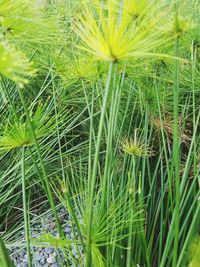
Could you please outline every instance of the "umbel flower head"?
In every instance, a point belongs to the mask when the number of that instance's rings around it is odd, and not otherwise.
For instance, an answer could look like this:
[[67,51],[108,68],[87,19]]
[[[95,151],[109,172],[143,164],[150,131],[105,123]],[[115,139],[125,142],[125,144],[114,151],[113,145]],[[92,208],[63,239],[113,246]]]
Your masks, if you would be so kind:
[[174,19],[173,21],[172,28],[171,32],[172,34],[181,36],[185,33],[193,29],[194,27],[195,29],[195,24],[193,22],[189,17],[187,18],[181,17],[183,16],[178,16],[177,21],[177,23]]
[[[142,1],[140,5],[136,3],[140,1],[133,0],[131,6],[132,7],[131,14],[128,10],[129,0],[124,0],[122,7],[119,0],[108,0],[104,1],[96,0],[92,0],[89,5],[88,2],[83,1],[83,14],[79,16],[75,23],[75,31],[83,42],[79,47],[91,54],[96,58],[100,60],[116,62],[122,60],[130,60],[131,58],[148,57],[154,52],[155,48],[157,48],[167,41],[163,34],[159,30],[158,24],[160,25],[162,17],[162,12],[154,12],[154,6],[147,3],[151,1]],[[145,16],[147,8],[149,13],[152,12],[152,16]]]
[[6,42],[1,42],[0,45],[0,73],[4,75],[15,82],[20,86],[28,82],[27,77],[29,76],[33,76],[35,72],[28,60],[23,54],[18,51],[17,51]]
[[[8,151],[14,148],[24,147],[31,146],[34,144],[34,140],[30,129],[28,121],[21,117],[20,120],[11,121],[6,124],[1,126],[0,143],[0,150],[6,150]],[[46,111],[46,105],[39,104],[37,108],[33,114],[31,115],[32,119],[32,122],[36,138],[39,140],[50,134],[55,127],[54,125],[55,123],[55,116],[54,116],[50,118],[48,113]]]
[[127,19],[129,23],[133,22],[136,19],[140,19],[147,14],[148,11],[150,7],[149,0],[125,0],[123,4],[124,19]]
[[70,84],[81,80],[87,81],[89,83],[93,81],[98,79],[99,73],[99,69],[97,64],[94,60],[82,55],[80,57],[71,59],[62,55],[62,57],[55,57],[54,63],[54,67],[55,71],[58,75],[62,77],[63,80]]
[[137,133],[135,129],[134,139],[126,138],[124,138],[121,142],[121,150],[128,154],[135,156],[142,157],[148,157],[154,154],[153,153],[153,152],[151,148],[150,149],[147,143],[140,140],[141,139],[137,137]]
[[0,34],[6,37],[8,40],[17,41],[40,43],[47,43],[52,40],[52,35],[55,43],[55,37],[54,33],[56,32],[55,21],[55,16],[54,18],[44,12],[44,1],[24,0],[0,0]]

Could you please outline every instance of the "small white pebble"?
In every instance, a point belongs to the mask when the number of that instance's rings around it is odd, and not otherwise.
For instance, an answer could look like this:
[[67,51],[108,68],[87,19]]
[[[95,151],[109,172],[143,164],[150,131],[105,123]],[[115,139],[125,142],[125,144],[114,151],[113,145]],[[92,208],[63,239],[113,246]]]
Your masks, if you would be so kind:
[[51,264],[56,262],[56,260],[54,256],[50,255],[48,259],[47,257],[47,263],[50,263]]

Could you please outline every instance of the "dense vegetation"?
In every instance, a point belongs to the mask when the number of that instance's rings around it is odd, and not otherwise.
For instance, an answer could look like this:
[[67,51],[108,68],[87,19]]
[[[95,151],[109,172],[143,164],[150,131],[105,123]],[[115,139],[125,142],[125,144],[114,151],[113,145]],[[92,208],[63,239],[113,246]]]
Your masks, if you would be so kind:
[[[199,193],[200,179],[200,145],[199,127],[200,111],[199,107],[200,93],[200,4],[198,0],[183,0],[179,1],[161,0],[55,0],[50,1],[12,0],[0,0],[0,7],[0,155],[0,230],[2,239],[0,243],[0,266],[7,267],[12,266],[9,249],[13,247],[26,248],[28,259],[28,266],[38,266],[32,264],[33,248],[53,246],[57,250],[59,266],[69,266],[72,262],[75,266],[172,267],[200,267],[200,243],[198,238],[200,221],[200,197]],[[50,231],[37,238],[32,235],[33,222],[41,222],[48,211],[51,215],[51,221],[55,223],[59,234],[56,238]],[[69,214],[68,221],[74,231],[74,237],[69,239],[65,236],[62,219],[59,212],[60,207],[65,208],[65,213]],[[24,238],[19,234],[24,230]]]

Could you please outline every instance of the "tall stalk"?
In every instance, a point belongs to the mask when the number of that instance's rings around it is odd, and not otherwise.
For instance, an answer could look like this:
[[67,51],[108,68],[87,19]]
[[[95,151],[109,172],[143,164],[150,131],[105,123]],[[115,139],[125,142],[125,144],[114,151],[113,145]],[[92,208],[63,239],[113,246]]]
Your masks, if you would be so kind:
[[46,186],[47,196],[55,218],[56,222],[56,223],[60,237],[64,238],[64,233],[62,229],[58,215],[53,197],[48,179],[42,156],[38,142],[34,132],[33,126],[31,120],[29,113],[24,97],[22,90],[18,87],[17,87],[21,102],[25,112],[27,120],[29,124],[30,130],[36,149],[40,163],[42,171],[44,177],[44,181]]
[[[128,246],[126,262],[126,267],[131,267],[132,265],[132,260],[133,242],[133,223],[131,220],[130,223],[128,231]],[[129,187],[128,190],[133,190],[136,195],[136,177],[135,173],[136,169],[135,168],[136,164],[136,160],[134,155],[133,154],[131,158],[132,170],[132,174],[129,178],[128,185],[129,183]],[[130,216],[132,220],[133,211],[133,207],[132,202],[133,195],[134,194],[130,193],[129,200],[129,204]]]
[[25,175],[25,149],[26,148],[22,147],[22,163],[21,167],[22,181],[22,185],[23,203],[24,220],[25,228],[25,235],[27,247],[27,251],[28,265],[30,267],[32,266],[31,260],[31,256],[30,239],[29,225],[28,220],[28,212],[26,198],[26,192]]
[[[191,57],[192,63],[192,96],[193,102],[192,100],[193,116],[193,132],[195,128],[196,119],[196,115],[195,112],[196,114],[195,99],[195,77],[196,61],[197,53],[197,49],[192,41],[192,59]],[[194,142],[194,173],[196,173],[197,169],[197,156],[196,158],[197,153],[197,149],[196,142]]]
[[103,97],[103,101],[101,111],[100,121],[99,123],[97,139],[93,167],[91,181],[89,179],[89,183],[91,183],[91,187],[89,189],[89,205],[88,210],[89,208],[88,215],[88,223],[87,228],[88,226],[87,233],[87,249],[86,262],[86,266],[89,267],[91,266],[91,241],[92,243],[91,236],[92,225],[93,213],[93,203],[95,191],[97,176],[98,165],[100,148],[101,144],[103,129],[104,121],[106,113],[107,100],[108,100],[110,86],[112,74],[113,65],[112,61],[109,66],[109,68],[106,86],[105,88],[105,92]]
[[175,22],[175,30],[176,34],[175,41],[175,49],[174,53],[176,58],[174,62],[174,76],[173,97],[173,106],[174,110],[173,115],[174,122],[173,123],[173,131],[174,129],[173,138],[173,167],[175,174],[174,176],[175,180],[175,190],[176,188],[175,197],[175,208],[174,215],[175,213],[174,236],[174,241],[173,256],[172,267],[176,267],[177,265],[178,249],[179,235],[180,213],[180,161],[179,140],[178,118],[179,111],[178,107],[179,103],[179,62],[177,58],[179,55],[179,39],[178,32],[179,28],[178,21],[178,12],[177,7],[176,5]]

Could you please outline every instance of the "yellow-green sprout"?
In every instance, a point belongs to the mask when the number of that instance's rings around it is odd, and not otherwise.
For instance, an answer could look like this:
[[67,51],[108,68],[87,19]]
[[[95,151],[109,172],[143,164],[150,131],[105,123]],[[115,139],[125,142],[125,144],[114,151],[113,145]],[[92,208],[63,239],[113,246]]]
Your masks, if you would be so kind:
[[137,131],[136,129],[134,133],[134,137],[133,139],[129,138],[126,138],[122,139],[121,144],[121,150],[128,154],[135,156],[142,157],[151,157],[149,156],[153,155],[153,151],[146,142],[142,141],[141,139],[137,137]]
[[81,56],[77,58],[73,59],[70,60],[69,58],[65,57],[61,56],[63,57],[57,57],[55,60],[55,71],[58,75],[62,77],[63,80],[70,84],[75,82],[78,81],[83,80],[90,83],[98,79],[99,75],[99,70],[97,62],[91,59],[84,56]]
[[[162,20],[162,12],[154,12],[154,6],[146,3],[148,1],[143,1],[141,6],[134,1],[136,7],[141,14],[146,13],[142,11],[145,5],[148,8],[149,15],[141,17],[141,19],[134,18],[130,21],[130,15],[127,10],[128,10],[129,1],[125,1],[125,5],[121,7],[118,0],[107,0],[101,5],[102,1],[95,0],[90,2],[83,2],[83,14],[79,16],[75,23],[75,31],[83,42],[79,46],[79,48],[91,54],[99,60],[110,61],[114,62],[122,60],[131,60],[132,58],[145,57],[149,57],[155,50],[157,48],[167,41],[163,34],[159,30],[159,26]],[[150,17],[150,13],[154,14]],[[133,12],[134,10],[134,4],[133,6]]]
[[166,27],[160,27],[164,30],[162,31],[165,32],[169,35],[176,36],[178,35],[180,37],[186,33],[190,31],[196,27],[197,25],[193,22],[191,18],[187,16],[185,17],[178,15],[177,19],[174,18],[176,17],[171,17],[168,22],[168,26]]
[[[11,121],[6,124],[1,126],[0,143],[0,150],[6,150],[8,151],[15,148],[32,146],[34,143],[34,139],[28,122],[26,119],[25,121],[23,117],[19,120]],[[46,110],[46,105],[39,104],[35,112],[31,115],[33,128],[36,138],[39,140],[44,137],[51,133],[55,127],[54,125],[55,123],[55,116],[54,116],[50,118],[48,113],[44,110]]]
[[29,61],[23,54],[12,47],[6,42],[1,42],[0,45],[0,73],[4,75],[15,82],[20,86],[24,86],[22,85],[28,82],[27,76],[33,76],[35,73],[34,69],[33,69],[31,64]]

